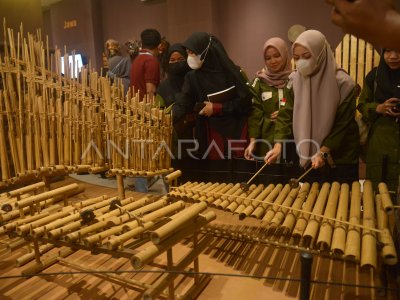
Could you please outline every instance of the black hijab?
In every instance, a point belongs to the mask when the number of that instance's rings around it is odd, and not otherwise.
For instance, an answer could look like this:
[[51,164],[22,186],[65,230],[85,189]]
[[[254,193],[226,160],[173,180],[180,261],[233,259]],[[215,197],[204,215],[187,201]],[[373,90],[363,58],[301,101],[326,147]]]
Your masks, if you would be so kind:
[[[214,36],[206,32],[194,32],[183,44],[184,47],[192,51],[198,55],[202,54],[200,58],[205,60],[201,68],[195,71],[197,77],[201,86],[202,86],[206,93],[211,93],[216,92],[228,87],[229,83],[223,80],[225,78],[216,74],[220,73],[228,73],[234,82],[236,86],[238,94],[241,96],[247,95],[249,91],[244,78],[240,72],[240,68],[234,64],[232,60],[229,57],[222,43]],[[208,51],[204,50],[209,47]]]
[[160,83],[157,89],[157,93],[165,100],[166,108],[176,101],[175,100],[176,94],[180,92],[183,84],[185,75],[190,69],[188,65],[186,60],[187,54],[186,50],[181,43],[173,44],[169,49],[166,58],[169,63],[170,56],[175,52],[180,53],[185,59],[185,61],[169,64],[168,62],[166,71],[168,75],[167,79]]
[[390,98],[400,98],[400,69],[393,70],[389,67],[385,61],[384,57],[384,53],[388,49],[383,49],[378,67],[372,70],[366,78],[366,82],[374,94],[374,101],[380,103],[384,102]]

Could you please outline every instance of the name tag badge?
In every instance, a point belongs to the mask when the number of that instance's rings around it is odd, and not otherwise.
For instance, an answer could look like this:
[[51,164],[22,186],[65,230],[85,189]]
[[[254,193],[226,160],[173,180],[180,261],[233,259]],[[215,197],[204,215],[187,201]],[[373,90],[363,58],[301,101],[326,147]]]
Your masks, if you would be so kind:
[[262,101],[265,101],[272,98],[272,92],[264,92],[260,95],[262,96]]
[[281,106],[279,107],[282,107],[286,105],[286,98],[283,98],[278,101],[280,101],[279,105]]

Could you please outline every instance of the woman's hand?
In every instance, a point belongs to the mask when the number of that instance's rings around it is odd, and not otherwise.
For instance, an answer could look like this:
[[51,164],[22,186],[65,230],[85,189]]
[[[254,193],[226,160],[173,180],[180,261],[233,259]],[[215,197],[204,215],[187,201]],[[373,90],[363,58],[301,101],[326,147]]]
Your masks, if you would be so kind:
[[213,112],[213,103],[208,101],[204,101],[205,106],[204,107],[199,113],[199,115],[201,115],[208,116],[208,117],[212,116]]
[[311,160],[312,166],[313,169],[317,169],[323,167],[325,165],[325,161],[320,154],[321,153],[318,153],[314,155]]
[[245,150],[244,155],[245,159],[250,160],[254,160],[253,153],[255,146],[255,139],[253,138],[251,138],[250,142],[246,149]]
[[273,148],[273,149],[269,151],[266,155],[264,159],[265,163],[270,164],[274,163],[280,158],[282,145],[281,143],[276,143]]
[[278,109],[278,111],[274,111],[270,116],[271,122],[275,122],[277,118],[279,111]]
[[384,102],[380,104],[378,104],[376,108],[376,112],[381,114],[390,116],[395,117],[400,116],[400,112],[397,112],[394,108],[399,102],[400,104],[400,99],[396,98],[389,98]]

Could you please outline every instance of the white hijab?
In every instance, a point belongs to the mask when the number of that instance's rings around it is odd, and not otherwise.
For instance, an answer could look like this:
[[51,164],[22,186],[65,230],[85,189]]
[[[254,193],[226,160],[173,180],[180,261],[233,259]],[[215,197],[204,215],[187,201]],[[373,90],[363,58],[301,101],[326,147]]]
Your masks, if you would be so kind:
[[330,133],[333,127],[337,109],[342,102],[350,93],[354,88],[354,82],[347,73],[337,67],[332,51],[325,37],[321,32],[314,30],[308,30],[299,35],[292,47],[292,52],[296,45],[300,45],[309,50],[316,65],[316,68],[311,76],[303,77],[299,72],[295,72],[293,79],[294,102],[293,117],[293,131],[295,142],[298,148],[301,166],[305,167],[310,161],[312,156],[315,155],[324,140]]

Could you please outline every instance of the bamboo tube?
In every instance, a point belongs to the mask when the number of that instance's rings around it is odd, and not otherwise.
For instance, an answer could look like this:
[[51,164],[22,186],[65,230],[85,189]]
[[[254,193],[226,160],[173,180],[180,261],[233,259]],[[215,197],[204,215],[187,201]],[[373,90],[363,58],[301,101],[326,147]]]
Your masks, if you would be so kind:
[[198,184],[197,182],[191,182],[189,181],[184,184],[180,186],[175,188],[171,191],[168,193],[168,197],[169,196],[175,197],[179,199],[181,197],[181,193],[182,193],[184,189]]
[[[64,104],[64,110],[63,108],[64,116],[63,115],[64,123],[64,140],[63,138],[64,152],[63,156],[64,158],[64,164],[67,166],[71,164],[72,163],[70,154],[71,140],[71,127],[72,121],[71,108],[71,104],[69,100],[65,100],[63,104]],[[64,56],[64,60],[66,59]]]
[[[332,221],[324,219],[320,226],[320,230],[317,241],[316,246],[321,250],[326,251],[330,248],[332,237],[333,231],[333,227],[334,223]],[[334,218],[336,215],[338,202],[340,193],[340,185],[338,182],[334,182],[331,184],[331,188],[326,206],[324,216],[330,218]]]
[[142,220],[144,223],[139,226],[139,222],[137,220],[123,224],[121,226],[123,230],[126,230],[126,232],[114,237],[109,239],[107,243],[107,248],[110,250],[114,250],[124,243],[128,240],[133,238],[139,234],[144,232],[152,227],[156,224],[155,220],[159,218],[164,217],[169,214],[173,212],[178,211],[183,209],[185,205],[183,201],[179,201],[169,205],[143,216]]
[[[292,230],[295,224],[295,222],[300,212],[298,211],[290,210],[286,215],[286,217],[280,229],[283,235],[288,235]],[[292,206],[292,208],[297,209],[301,209],[304,202],[306,198],[309,193],[310,188],[310,184],[308,183],[304,183],[301,188],[297,196],[297,197]]]
[[388,219],[382,204],[382,195],[376,195],[375,200],[376,204],[377,224],[378,229],[382,229],[383,232],[378,233],[378,240],[383,246],[381,250],[381,255],[385,264],[390,265],[396,265],[398,261],[396,249],[392,237],[388,228]]
[[244,200],[238,197],[247,197],[247,193],[251,193],[257,186],[254,184],[252,184],[247,192],[243,191],[241,188],[239,189],[235,192],[228,198],[231,202],[229,206],[226,209],[226,211],[229,211],[233,213],[242,202]]
[[[52,214],[48,216],[33,222],[20,226],[16,229],[16,232],[20,235],[24,234],[30,231],[32,231],[33,233],[34,228],[44,225],[50,222],[66,216],[74,209],[71,207],[67,207],[62,210],[62,211],[55,213]],[[37,235],[40,235],[40,231],[36,232]]]
[[[16,259],[16,266],[19,267],[20,267],[35,259],[35,252],[33,251],[31,252],[21,256]],[[54,245],[50,244],[47,244],[43,245],[39,248],[40,254],[41,255],[42,255],[47,252],[54,248]]]
[[[345,253],[345,257],[358,262],[360,259],[360,248],[361,244],[360,229],[361,228],[353,226],[349,226],[346,242]],[[350,206],[350,211],[349,222],[356,225],[360,225],[361,207],[361,187],[359,182],[353,182],[352,187]]]
[[193,185],[186,190],[186,191],[181,194],[180,198],[187,201],[188,200],[192,200],[191,197],[194,197],[195,194],[199,192],[197,191],[203,188],[206,184],[205,182],[201,182],[199,183],[195,182],[195,185]]
[[[308,224],[305,230],[304,231],[303,236],[304,244],[308,247],[311,243],[316,237],[317,232],[319,228],[319,224],[321,218],[312,216],[309,220]],[[314,207],[313,208],[312,213],[321,215],[325,207],[326,202],[328,198],[329,193],[330,185],[329,183],[323,183],[323,184],[319,193]]]
[[8,192],[7,195],[9,198],[16,197],[33,191],[37,191],[39,189],[44,187],[46,183],[42,182],[38,182],[38,183],[33,184]]
[[96,174],[104,172],[108,170],[108,167],[104,166],[105,167],[99,166],[95,167],[90,167],[88,171],[90,175],[91,174]]
[[91,168],[91,165],[75,165],[74,168],[74,170],[77,174],[82,173],[89,173],[89,169]]
[[[345,250],[346,239],[347,225],[342,223],[336,223],[335,226],[332,239],[331,249],[334,253],[342,255],[344,254]],[[350,195],[349,190],[349,184],[342,184],[340,188],[340,194],[338,208],[337,210],[336,219],[340,220],[347,221],[348,217],[349,195]]]
[[164,177],[164,181],[169,184],[172,185],[175,180],[182,175],[182,171],[181,170],[177,170],[172,173]]
[[144,197],[134,202],[105,214],[98,217],[99,222],[85,227],[77,231],[65,235],[64,239],[69,242],[74,242],[81,238],[90,233],[108,226],[108,219],[111,217],[117,216],[129,211],[133,210],[141,206],[146,203],[147,203],[148,199],[147,197]]
[[275,200],[272,205],[269,206],[262,220],[262,221],[265,225],[266,222],[268,224],[273,218],[275,214],[279,207],[274,205],[275,204],[282,204],[288,195],[291,189],[289,184],[286,184],[281,191],[278,196]]
[[55,102],[54,95],[50,101],[49,114],[50,112],[49,125],[49,162],[50,166],[52,166],[56,165],[56,124],[55,111],[56,109],[54,104]]
[[255,201],[250,201],[247,206],[239,215],[239,219],[241,220],[250,215],[254,211],[257,206],[259,206],[262,201],[271,193],[275,186],[273,184],[269,184],[255,199]]
[[[216,189],[213,189],[209,196],[205,199],[205,203],[206,202],[209,204],[211,204],[221,196],[219,195],[224,193],[232,187],[232,184],[221,183]],[[219,194],[214,194],[217,193]]]
[[382,199],[381,203],[385,212],[388,214],[392,214],[393,212],[393,205],[386,183],[382,182],[378,184],[379,195],[380,193],[381,195],[381,199]]
[[[228,191],[232,189],[233,185],[234,184],[231,183],[227,184],[217,192],[219,193],[207,199],[207,201],[211,206],[216,207],[221,203],[222,203],[222,198],[221,200],[222,195],[225,195]],[[216,193],[215,191],[214,193]]]
[[[62,258],[58,258],[58,261],[63,264],[70,267],[86,272],[90,273],[94,273],[98,272],[98,274],[95,274],[96,276],[107,280],[108,281],[112,282],[116,282],[121,285],[124,286],[132,286],[133,288],[131,289],[136,289],[139,287],[143,289],[147,289],[152,287],[151,285],[141,281],[133,279],[128,279],[121,277],[123,276],[116,275],[109,273],[109,270],[105,270],[91,269],[81,264],[79,264],[66,260]],[[162,293],[160,294],[164,299],[168,299],[168,295]]]
[[[283,221],[289,210],[286,208],[280,207],[276,212],[269,225],[269,228],[268,232],[271,232],[275,230]],[[283,202],[282,205],[286,207],[291,207],[298,194],[300,187],[299,187],[291,189],[291,190]]]
[[157,201],[150,203],[147,204],[141,207],[131,211],[125,211],[125,214],[119,216],[115,216],[111,218],[109,218],[108,223],[109,227],[110,226],[118,225],[133,219],[140,219],[143,215],[152,211],[155,210],[159,209],[167,205],[168,203],[167,199],[163,198],[161,198]]
[[[109,220],[107,226],[114,226],[109,229],[103,231],[97,234],[87,237],[83,239],[84,244],[88,247],[100,242],[100,241],[109,236],[122,232],[127,226],[127,225],[123,223],[132,219],[125,218],[123,217],[114,217],[113,219]],[[134,215],[141,215],[145,213],[150,212],[149,214],[158,210],[162,208],[167,204],[165,200],[157,201],[150,204],[146,206],[133,211],[129,214]],[[133,223],[138,225],[145,221],[141,218],[137,218]],[[131,224],[128,225],[131,226]]]
[[121,175],[116,175],[117,183],[118,196],[122,199],[126,198],[125,197],[125,191],[124,187],[123,176]]
[[146,247],[145,249],[131,257],[131,263],[134,269],[139,269],[159,255],[167,250],[187,236],[197,231],[202,227],[216,218],[215,212],[209,211],[204,216],[204,218],[198,218],[201,220],[196,221],[175,233],[174,235],[159,243]]
[[201,202],[192,205],[192,206],[182,212],[181,212],[174,216],[172,220],[163,226],[154,231],[150,233],[150,238],[154,244],[158,244],[171,235],[175,231],[183,226],[188,222],[193,219],[201,212],[207,209],[207,203]]
[[[80,220],[81,218],[81,214],[80,212],[76,212],[64,217],[59,218],[40,227],[35,228],[32,232],[32,235],[37,237],[47,233],[45,232],[47,232],[59,227],[63,226],[68,223],[73,221]],[[104,201],[90,205],[84,208],[86,209],[84,210],[89,210],[93,209],[95,210],[103,207],[109,205],[110,201],[108,200],[104,200]],[[91,203],[93,201],[88,201],[87,204]],[[94,198],[95,201],[99,198]],[[76,208],[76,205],[72,207]]]
[[[361,256],[361,260],[360,264],[362,268],[369,267],[377,268],[377,258],[376,239],[375,232],[363,228],[362,239]],[[363,204],[363,225],[370,227],[375,228],[375,214],[372,184],[370,180],[365,180],[363,187],[363,198],[362,196]]]
[[[216,185],[210,182],[211,183],[206,183],[206,184],[202,186],[200,190],[199,189],[198,191],[196,187],[188,187],[193,191],[195,191],[195,195],[192,196],[193,201],[195,202],[199,202],[201,197],[203,197],[203,193],[202,195],[201,191],[206,191],[211,189],[215,187]],[[182,193],[184,194],[185,192],[183,191]],[[183,198],[184,200],[184,197]]]
[[4,124],[3,115],[3,107],[2,109],[3,103],[3,92],[4,91],[0,90],[0,153],[1,173],[2,177],[1,178],[2,181],[8,180],[10,177],[10,173],[6,149],[7,149],[6,144]]
[[71,205],[76,208],[81,208],[90,206],[90,208],[97,208],[96,206],[98,205],[102,206],[102,203],[108,203],[109,201],[109,199],[107,199],[107,195],[102,195],[94,198],[88,199],[82,201],[72,202]]
[[47,167],[50,165],[49,162],[49,154],[48,149],[49,151],[48,142],[48,129],[46,117],[46,111],[45,106],[46,98],[46,92],[45,94],[44,92],[43,97],[38,97],[37,100],[39,118],[40,134],[41,148],[43,159],[43,165],[41,166]]
[[58,257],[65,257],[75,252],[71,248],[63,247],[54,255],[50,257],[49,256],[46,260],[42,259],[41,264],[35,264],[24,269],[20,272],[24,275],[34,275],[54,264],[58,261]]
[[[180,274],[176,273],[165,273],[157,279],[157,281],[153,283],[153,287],[145,292],[144,297],[145,300],[150,300],[154,299],[167,287],[170,282],[176,278]],[[208,246],[212,239],[212,235],[206,235],[206,237],[199,243],[195,249],[194,249],[179,262],[175,267],[178,270],[183,270],[188,267],[189,264],[192,263],[195,258]]]
[[23,208],[27,206],[30,206],[50,198],[64,194],[68,192],[72,192],[77,190],[79,189],[79,185],[75,183],[65,186],[37,195],[32,196],[17,202],[16,205],[17,208]]
[[226,208],[230,203],[229,199],[228,201],[229,196],[233,195],[234,193],[240,189],[240,183],[236,183],[235,185],[228,190],[225,194],[221,196],[221,203],[217,203],[217,207],[221,209],[225,210]]
[[[210,193],[217,192],[218,192],[219,189],[221,189],[221,184],[219,183],[215,183],[206,188],[202,191],[199,192],[200,197],[199,197],[195,200],[199,202],[206,201]],[[227,184],[223,184],[224,186]],[[193,199],[195,198],[194,196]]]
[[8,251],[12,252],[24,246],[28,243],[28,241],[22,238],[18,238],[16,241],[8,242],[6,247]]
[[[58,239],[60,236],[70,232],[81,227],[82,224],[80,220],[70,223],[69,223],[59,228],[54,229],[47,232],[46,231],[46,236],[51,239],[54,240]],[[99,218],[104,215],[104,213],[110,210],[111,209],[107,206],[95,210],[93,212],[96,217]],[[123,206],[127,204],[132,202],[132,198],[128,198],[121,201],[121,205]],[[117,197],[113,197],[115,198],[107,199],[110,203],[114,200],[118,199]]]
[[263,201],[254,211],[251,215],[251,217],[256,217],[254,218],[260,219],[264,214],[266,208],[267,210],[268,205],[274,201],[281,191],[283,187],[283,185],[281,184],[277,184],[271,192]]
[[255,189],[249,192],[245,199],[241,198],[236,199],[236,203],[237,201],[239,205],[234,212],[234,214],[238,214],[242,213],[245,208],[251,203],[251,199],[253,199],[259,195],[263,190],[264,189],[264,185],[262,184],[258,184]]

